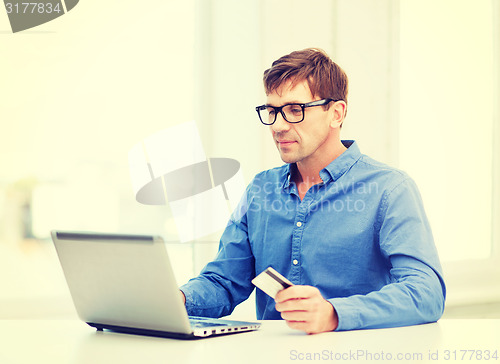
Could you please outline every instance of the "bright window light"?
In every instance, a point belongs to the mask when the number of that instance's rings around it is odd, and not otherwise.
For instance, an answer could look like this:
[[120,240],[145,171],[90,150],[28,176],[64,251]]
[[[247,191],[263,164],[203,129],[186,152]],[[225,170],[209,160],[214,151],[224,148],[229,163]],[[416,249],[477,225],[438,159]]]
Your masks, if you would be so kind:
[[492,206],[493,96],[493,51],[492,8],[491,1],[422,0],[401,2],[401,38],[400,69],[401,73],[400,116],[400,166],[416,180],[420,188],[442,261],[451,261],[490,258],[492,244]]

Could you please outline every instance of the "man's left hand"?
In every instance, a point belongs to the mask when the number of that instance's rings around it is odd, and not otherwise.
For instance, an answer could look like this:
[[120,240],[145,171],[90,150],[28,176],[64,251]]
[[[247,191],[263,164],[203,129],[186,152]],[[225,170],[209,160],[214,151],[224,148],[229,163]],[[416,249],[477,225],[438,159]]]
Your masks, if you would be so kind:
[[275,298],[276,304],[276,310],[280,312],[282,317],[287,323],[290,328],[302,330],[309,334],[332,331],[336,329],[338,325],[338,317],[331,303],[324,299],[318,289],[312,286],[294,285],[277,293]]

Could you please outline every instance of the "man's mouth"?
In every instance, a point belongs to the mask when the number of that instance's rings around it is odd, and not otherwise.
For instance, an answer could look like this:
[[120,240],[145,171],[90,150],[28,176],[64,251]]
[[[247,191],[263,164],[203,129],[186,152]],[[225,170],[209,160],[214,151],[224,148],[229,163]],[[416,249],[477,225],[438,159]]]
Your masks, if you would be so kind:
[[291,140],[278,140],[280,139],[276,140],[276,142],[281,146],[283,146],[292,145],[290,144],[295,143],[295,141]]

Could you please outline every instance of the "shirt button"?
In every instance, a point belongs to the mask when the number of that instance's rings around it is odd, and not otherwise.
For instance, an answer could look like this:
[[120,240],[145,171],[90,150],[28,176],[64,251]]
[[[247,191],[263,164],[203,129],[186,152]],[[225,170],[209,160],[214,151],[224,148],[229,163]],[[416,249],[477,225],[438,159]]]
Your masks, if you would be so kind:
[[296,223],[297,228],[298,227],[301,227],[302,225],[302,221],[301,223],[300,221]]
[[295,265],[297,265],[299,263],[297,259],[295,259],[291,262]]

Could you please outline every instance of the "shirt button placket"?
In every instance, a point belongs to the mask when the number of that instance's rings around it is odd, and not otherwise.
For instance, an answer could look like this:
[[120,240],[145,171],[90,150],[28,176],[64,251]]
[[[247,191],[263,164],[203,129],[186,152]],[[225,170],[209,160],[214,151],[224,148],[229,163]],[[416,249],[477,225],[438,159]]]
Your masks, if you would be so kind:
[[308,213],[309,207],[313,199],[313,195],[309,191],[304,198],[298,206],[297,213],[294,224],[292,245],[291,258],[291,275],[292,281],[296,284],[302,284],[301,279],[300,271],[302,254],[302,241],[305,225],[306,217]]
[[[303,222],[299,220],[295,222],[295,226],[293,236],[291,260],[292,266],[292,278],[294,283],[300,284],[300,269],[301,247],[302,235],[304,226]],[[304,215],[303,211],[296,217],[299,219],[303,219]]]

